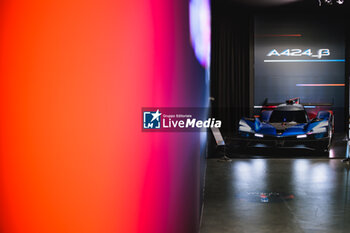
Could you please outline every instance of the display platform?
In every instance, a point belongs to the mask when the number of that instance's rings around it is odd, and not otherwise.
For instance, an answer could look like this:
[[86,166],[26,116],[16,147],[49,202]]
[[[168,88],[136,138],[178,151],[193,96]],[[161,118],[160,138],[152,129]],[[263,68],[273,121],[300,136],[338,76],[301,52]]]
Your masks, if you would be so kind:
[[261,146],[247,147],[241,148],[239,145],[240,138],[236,137],[229,137],[225,138],[227,145],[226,151],[220,151],[218,154],[226,153],[226,156],[233,158],[324,158],[328,158],[332,159],[337,158],[341,159],[346,157],[346,149],[347,143],[345,134],[335,134],[333,139],[331,148],[329,153],[320,153],[310,149],[306,148],[274,148]]

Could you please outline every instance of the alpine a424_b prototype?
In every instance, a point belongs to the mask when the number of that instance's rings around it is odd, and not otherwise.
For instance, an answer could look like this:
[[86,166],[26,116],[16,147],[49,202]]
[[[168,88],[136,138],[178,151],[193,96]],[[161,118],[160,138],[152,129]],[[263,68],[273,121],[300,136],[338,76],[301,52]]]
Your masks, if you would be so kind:
[[253,118],[242,118],[239,123],[239,127],[238,131],[240,139],[241,146],[249,146],[286,147],[303,148],[310,149],[321,152],[327,152],[329,151],[333,135],[334,127],[334,116],[332,111],[319,111],[316,117],[310,120],[304,106],[300,104],[300,98],[294,98],[296,99],[287,100],[285,104],[281,104],[273,108],[273,110],[265,110],[261,112],[261,115]]

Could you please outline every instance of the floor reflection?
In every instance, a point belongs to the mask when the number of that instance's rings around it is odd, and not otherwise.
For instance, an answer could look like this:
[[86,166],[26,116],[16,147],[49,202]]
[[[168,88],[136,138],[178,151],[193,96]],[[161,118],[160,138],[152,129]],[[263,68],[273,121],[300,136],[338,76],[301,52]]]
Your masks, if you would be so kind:
[[235,158],[297,158],[341,158],[345,158],[346,154],[346,149],[347,141],[345,140],[346,136],[343,134],[338,134],[334,136],[331,148],[328,154],[324,153],[320,154],[321,153],[308,149],[303,146],[299,148],[296,146],[292,148],[275,148],[267,147],[262,144],[258,144],[253,147],[241,148],[238,146],[237,141],[228,139],[228,146],[229,150],[228,152],[230,157]]
[[[208,161],[206,178],[205,199],[201,233],[234,232],[341,232],[350,232],[349,175],[349,167],[337,159],[236,159],[229,163],[220,163],[213,159]],[[278,200],[280,194],[292,198],[279,201],[270,201],[269,196],[272,192],[274,200]],[[257,195],[257,198],[252,198],[252,195]]]

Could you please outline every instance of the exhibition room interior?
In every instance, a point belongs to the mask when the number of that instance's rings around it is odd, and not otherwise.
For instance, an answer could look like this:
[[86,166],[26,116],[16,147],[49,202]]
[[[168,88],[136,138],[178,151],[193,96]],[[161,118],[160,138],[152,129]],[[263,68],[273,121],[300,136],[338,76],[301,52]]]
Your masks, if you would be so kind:
[[0,3],[0,233],[346,233],[350,232],[349,93],[350,59],[350,0],[144,0],[122,1],[101,0],[47,1],[7,0]]
[[211,7],[210,115],[223,121],[220,131],[208,132],[208,146],[206,163],[203,167],[204,186],[200,228],[200,233],[257,232],[350,232],[350,208],[348,148],[349,130],[349,96],[350,2],[344,1],[304,0],[255,0],[212,0]]

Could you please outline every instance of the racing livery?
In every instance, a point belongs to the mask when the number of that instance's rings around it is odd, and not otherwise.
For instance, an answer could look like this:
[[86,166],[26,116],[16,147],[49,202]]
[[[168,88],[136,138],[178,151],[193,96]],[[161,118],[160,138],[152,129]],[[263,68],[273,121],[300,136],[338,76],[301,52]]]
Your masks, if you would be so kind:
[[300,104],[300,98],[294,98],[296,99],[287,100],[285,104],[281,104],[277,106],[272,110],[268,110],[262,111],[260,116],[256,116],[253,118],[242,118],[239,123],[239,128],[238,130],[242,147],[244,146],[260,145],[278,147],[302,147],[322,152],[326,152],[329,151],[333,135],[334,125],[334,116],[332,111],[319,111],[316,117],[310,120],[304,106]]

